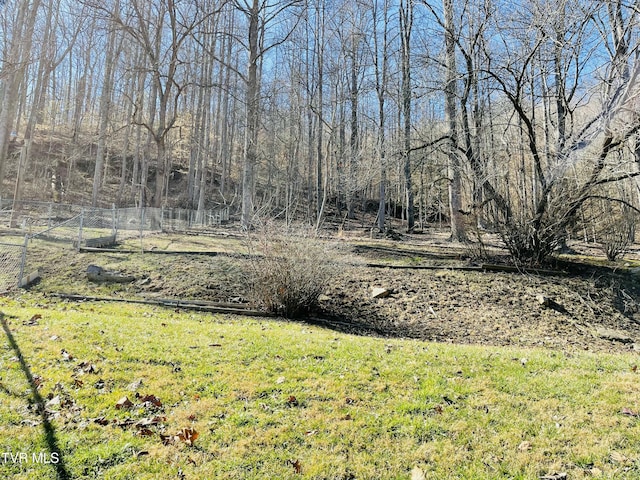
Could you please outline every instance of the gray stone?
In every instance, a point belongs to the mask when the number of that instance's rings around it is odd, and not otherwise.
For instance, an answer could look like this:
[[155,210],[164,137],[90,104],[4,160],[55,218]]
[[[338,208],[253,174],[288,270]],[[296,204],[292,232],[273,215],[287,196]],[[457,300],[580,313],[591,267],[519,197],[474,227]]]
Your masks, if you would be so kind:
[[88,280],[94,282],[99,283],[104,282],[123,283],[127,283],[135,281],[135,277],[121,274],[117,272],[112,272],[104,270],[103,268],[95,265],[89,265],[86,272]]
[[548,297],[543,294],[537,294],[536,297],[536,301],[541,305],[547,307],[551,305],[552,304],[552,300]]
[[377,287],[378,288],[373,288],[372,293],[372,298],[385,298],[389,296],[394,292],[392,291],[394,290],[385,288]]
[[596,336],[603,339],[613,341],[624,343],[633,343],[634,339],[624,332],[607,328],[601,327],[596,330]]
[[104,269],[102,267],[94,265],[89,265],[87,268],[87,274],[96,275],[101,275],[104,271]]

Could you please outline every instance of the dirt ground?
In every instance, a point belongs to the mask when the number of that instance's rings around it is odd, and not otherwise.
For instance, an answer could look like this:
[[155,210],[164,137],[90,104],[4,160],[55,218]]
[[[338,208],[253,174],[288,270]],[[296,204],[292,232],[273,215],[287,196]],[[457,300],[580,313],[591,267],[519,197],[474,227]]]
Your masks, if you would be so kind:
[[[441,266],[443,269],[401,269],[355,266],[345,270],[327,290],[322,303],[324,315],[318,320],[341,330],[465,344],[511,345],[569,350],[619,351],[640,351],[640,277],[630,273],[638,256],[636,251],[629,252],[622,262],[611,264],[593,255],[603,256],[590,245],[574,244],[577,254],[558,257],[553,267],[558,273],[534,272],[469,271],[455,268],[482,264],[482,260],[472,259],[468,247],[451,245],[442,235],[426,239],[422,236],[405,237],[401,242],[386,243],[378,247],[353,246],[354,253],[374,264],[383,258],[390,263],[421,267]],[[487,248],[489,257],[483,261],[499,264],[505,261],[504,251],[495,246]],[[385,288],[393,291],[387,298],[372,298],[373,288]],[[541,303],[539,296],[547,298],[546,304]]]
[[[541,347],[567,350],[620,351],[640,351],[640,276],[632,273],[640,264],[639,251],[632,251],[617,263],[609,263],[591,244],[571,244],[578,254],[558,257],[554,267],[558,273],[481,271],[460,269],[485,263],[498,264],[505,261],[505,253],[497,242],[487,244],[481,253],[478,248],[448,243],[444,234],[401,235],[395,239],[373,239],[360,233],[330,238],[339,245],[341,263],[334,278],[326,286],[319,311],[304,320],[349,333],[413,338],[452,343]],[[228,251],[233,242],[228,237],[192,237],[161,236],[144,241],[152,248],[168,248],[162,242],[182,250],[219,250],[223,238],[226,254],[213,257],[198,255],[161,255],[77,254],[61,268],[60,262],[50,261],[43,267],[43,280],[33,289],[47,293],[59,292],[137,298],[177,298],[242,303],[248,299],[243,280],[247,259]],[[87,283],[84,273],[91,263],[137,277],[135,283],[119,286],[98,286]],[[384,298],[372,298],[373,288],[387,288],[393,293]],[[544,305],[538,300],[541,295],[548,299]]]

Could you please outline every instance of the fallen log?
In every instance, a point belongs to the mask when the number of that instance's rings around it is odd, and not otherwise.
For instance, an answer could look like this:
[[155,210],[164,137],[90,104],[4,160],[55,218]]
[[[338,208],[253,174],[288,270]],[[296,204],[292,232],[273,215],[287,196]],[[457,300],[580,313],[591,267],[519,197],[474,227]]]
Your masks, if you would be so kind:
[[515,273],[523,273],[545,275],[562,275],[566,272],[555,270],[542,269],[523,267],[519,267],[511,265],[491,264],[482,264],[481,267],[483,270],[490,271],[495,271]]
[[49,296],[62,299],[79,302],[87,301],[98,302],[111,302],[148,305],[161,306],[171,308],[178,308],[212,313],[229,314],[262,317],[277,317],[277,315],[271,313],[253,310],[239,306],[238,307],[218,306],[215,304],[208,304],[204,302],[193,301],[195,302],[176,299],[130,299],[111,297],[97,297],[71,294],[53,293]]
[[373,268],[405,269],[416,270],[450,270],[473,271],[483,271],[482,267],[478,266],[457,266],[435,265],[400,265],[384,264],[368,263],[363,265],[366,267]]
[[[87,239],[83,240],[80,246],[80,251],[84,248],[96,248],[107,247],[117,244],[115,233],[114,235],[105,236],[101,237]],[[77,240],[73,242],[73,247],[78,247],[78,243]],[[84,245],[84,247],[81,246]]]
[[444,270],[467,271],[494,271],[514,273],[523,273],[545,275],[562,275],[566,272],[555,270],[550,270],[531,268],[518,267],[510,265],[488,264],[482,264],[478,266],[442,265],[401,265],[387,264],[367,263],[361,265],[371,268],[381,268],[415,270]]

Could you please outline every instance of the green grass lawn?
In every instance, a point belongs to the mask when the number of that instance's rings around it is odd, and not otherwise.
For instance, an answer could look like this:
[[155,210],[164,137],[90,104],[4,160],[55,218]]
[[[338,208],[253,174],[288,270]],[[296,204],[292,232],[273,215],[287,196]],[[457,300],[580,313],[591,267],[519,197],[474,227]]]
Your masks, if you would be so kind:
[[[83,478],[128,479],[288,479],[393,479],[412,478],[447,479],[533,479],[565,472],[569,479],[592,478],[640,479],[640,387],[637,354],[619,355],[447,345],[409,340],[354,337],[296,322],[220,316],[120,304],[65,303],[28,293],[14,299],[0,299],[3,327],[0,345],[0,475],[12,479]],[[38,405],[44,404],[49,415],[41,416]]]

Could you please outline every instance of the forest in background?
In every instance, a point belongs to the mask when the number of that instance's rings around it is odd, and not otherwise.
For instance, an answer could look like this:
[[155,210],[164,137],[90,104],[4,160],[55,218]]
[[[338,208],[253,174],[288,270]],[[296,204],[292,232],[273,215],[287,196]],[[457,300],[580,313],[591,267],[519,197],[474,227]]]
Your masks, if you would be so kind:
[[19,214],[22,200],[33,198],[94,205],[177,206],[201,210],[220,203],[235,207],[246,228],[256,215],[322,224],[329,212],[337,218],[351,218],[365,209],[377,214],[376,227],[384,232],[390,217],[399,218],[410,232],[436,220],[450,223],[453,240],[473,240],[480,228],[497,231],[516,260],[539,263],[571,236],[592,233],[594,239],[621,242],[634,238],[640,195],[640,125],[638,64],[640,1],[606,0],[436,0],[321,1],[317,0],[5,0],[0,3],[1,68],[0,73],[0,196],[13,198],[13,219]]

